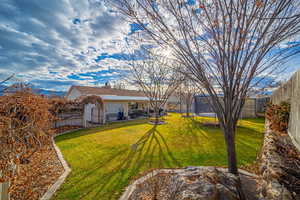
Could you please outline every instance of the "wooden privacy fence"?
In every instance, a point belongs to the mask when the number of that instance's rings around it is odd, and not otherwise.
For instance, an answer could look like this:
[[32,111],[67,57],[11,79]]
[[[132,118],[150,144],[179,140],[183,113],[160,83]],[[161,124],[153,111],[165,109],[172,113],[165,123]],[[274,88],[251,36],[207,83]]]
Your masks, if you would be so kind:
[[[208,101],[209,101],[209,97],[196,96],[195,99],[195,113],[199,114],[202,113],[212,113],[214,112]],[[256,99],[252,98],[247,98],[245,102],[244,106],[241,112],[240,118],[255,118],[256,116]],[[223,97],[218,97],[221,98]]]
[[274,92],[271,98],[272,103],[277,104],[279,104],[284,101],[290,103],[291,105],[291,111],[290,115],[288,132],[292,139],[296,147],[300,150],[300,70],[294,74],[289,81],[288,81]]
[[266,109],[267,104],[270,100],[270,98],[268,97],[263,97],[261,98],[256,98],[256,107],[255,105],[256,112],[257,114],[262,113],[264,114]]
[[252,98],[247,98],[245,101],[245,103],[242,109],[240,116],[240,118],[255,118],[256,116],[256,108],[255,110],[256,104],[256,99]]

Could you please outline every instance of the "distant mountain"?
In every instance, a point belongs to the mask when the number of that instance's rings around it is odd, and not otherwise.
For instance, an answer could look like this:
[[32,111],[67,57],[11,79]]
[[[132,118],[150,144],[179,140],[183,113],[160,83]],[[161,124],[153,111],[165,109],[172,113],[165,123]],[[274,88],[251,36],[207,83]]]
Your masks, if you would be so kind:
[[5,89],[7,87],[0,85],[0,96],[4,95],[3,94],[3,89]]
[[62,97],[66,95],[66,92],[64,91],[59,91],[49,90],[39,89],[35,89],[34,91],[35,93],[42,94],[48,96],[58,96]]
[[[66,95],[66,92],[64,91],[47,90],[45,89],[39,89],[33,86],[31,86],[32,89],[34,93],[43,95],[48,96],[58,96],[62,97]],[[0,86],[0,96],[4,95],[3,94],[3,90],[8,87],[1,85]]]

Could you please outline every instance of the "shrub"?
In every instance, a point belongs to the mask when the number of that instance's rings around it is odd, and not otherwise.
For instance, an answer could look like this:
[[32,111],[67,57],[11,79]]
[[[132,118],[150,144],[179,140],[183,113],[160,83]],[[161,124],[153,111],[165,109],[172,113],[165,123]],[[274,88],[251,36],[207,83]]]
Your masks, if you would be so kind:
[[0,97],[0,144],[1,148],[0,155],[0,182],[9,180],[17,176],[19,164],[24,164],[29,162],[28,160],[31,155],[45,144],[51,142],[51,122],[53,118],[52,114],[49,111],[50,105],[47,98],[32,93],[27,91],[20,92],[17,92],[11,95],[3,96]]
[[270,128],[275,131],[284,132],[286,132],[288,128],[288,124],[290,111],[290,104],[286,102],[283,102],[278,105],[270,103],[268,104],[266,112],[266,118],[269,120],[270,124]]
[[51,98],[50,100],[49,98],[49,103],[51,106],[49,110],[54,116],[58,116],[60,114],[64,113],[81,112],[83,111],[83,105],[82,103],[77,101],[73,101],[67,100],[63,98]]

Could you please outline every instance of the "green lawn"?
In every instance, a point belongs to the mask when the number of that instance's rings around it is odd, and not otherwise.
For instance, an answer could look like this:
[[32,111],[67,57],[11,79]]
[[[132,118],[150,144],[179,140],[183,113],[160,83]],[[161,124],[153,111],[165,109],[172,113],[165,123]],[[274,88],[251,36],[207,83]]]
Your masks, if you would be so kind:
[[[150,169],[159,168],[168,168],[205,165],[208,166],[227,166],[224,138],[219,128],[201,126],[200,121],[205,119],[198,117],[194,119],[181,117],[177,114],[170,114],[166,118],[167,124],[163,125],[155,126],[149,124],[144,120],[116,123],[109,124],[98,128],[81,130],[57,137],[55,140],[72,169],[71,173],[54,198],[63,200],[72,199],[89,199],[94,200],[99,199],[110,200],[117,199],[130,181],[146,171]],[[257,119],[249,119],[240,121],[236,136],[238,159],[240,165],[248,164],[254,161],[263,141],[264,119],[261,118]]]

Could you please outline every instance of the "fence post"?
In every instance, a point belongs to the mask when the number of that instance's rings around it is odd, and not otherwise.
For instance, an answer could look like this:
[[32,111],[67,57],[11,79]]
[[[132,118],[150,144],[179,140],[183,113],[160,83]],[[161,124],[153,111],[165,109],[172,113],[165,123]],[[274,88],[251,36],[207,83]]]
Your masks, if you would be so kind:
[[8,191],[9,189],[9,182],[4,182],[0,183],[0,200],[8,200],[10,199]]

